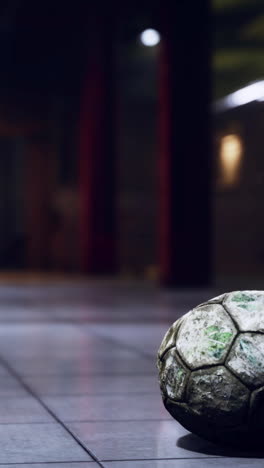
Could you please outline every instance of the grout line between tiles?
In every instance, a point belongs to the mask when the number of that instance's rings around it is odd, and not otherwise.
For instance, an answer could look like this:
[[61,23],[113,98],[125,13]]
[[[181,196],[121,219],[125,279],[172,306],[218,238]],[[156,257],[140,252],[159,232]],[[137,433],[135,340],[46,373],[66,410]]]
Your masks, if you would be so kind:
[[[68,394],[62,393],[53,393],[39,392],[40,397],[55,398],[76,397],[91,397],[98,396],[104,398],[110,395],[127,396],[127,397],[134,396],[148,395],[149,396],[156,396],[157,392],[153,391],[149,392],[131,392],[129,393],[124,390],[124,391],[120,392],[94,393],[66,393]],[[11,396],[8,398],[17,398],[17,396]],[[1,393],[0,396],[1,398]]]
[[[135,352],[138,356],[143,357],[154,362],[155,362],[155,354],[154,356],[150,353],[145,352],[140,349],[137,348],[132,345],[129,345],[119,341],[119,340],[109,336],[107,336],[95,330],[93,330],[93,335],[99,338],[102,338],[107,341],[113,344],[117,345],[121,348],[125,349],[126,350]],[[73,325],[79,329],[79,325],[74,322],[72,322],[72,326]],[[157,347],[157,351],[158,353],[158,349]]]
[[22,467],[24,466],[45,465],[69,465],[70,468],[71,466],[71,464],[74,463],[78,463],[78,465],[82,464],[83,463],[96,463],[94,460],[90,461],[92,460],[82,461],[84,460],[78,461],[79,460],[74,460],[69,462],[63,461],[65,462],[60,461],[52,462],[33,462],[27,463],[29,462],[15,463],[0,463],[0,466],[18,466],[18,465]]
[[23,422],[16,422],[12,421],[14,422],[0,422],[0,427],[6,425],[10,426],[15,425],[21,425],[19,426],[26,425],[47,425],[54,424],[54,422],[52,421],[41,421]]
[[60,419],[43,401],[38,395],[23,379],[9,364],[4,358],[0,357],[0,361],[4,367],[23,387],[34,399],[38,401],[45,410],[52,416],[54,420],[64,428],[67,432],[77,443],[93,460],[95,462],[102,468],[104,468],[103,464],[99,461],[97,457],[92,453],[75,433],[68,428],[66,424],[62,421]]
[[[189,457],[167,458],[154,458],[122,459],[106,459],[99,461],[108,463],[113,462],[131,462],[152,461],[166,461],[189,460],[193,460],[216,459],[226,459],[241,458],[241,456],[234,457],[232,456],[206,456],[202,457]],[[24,465],[43,465],[64,464],[68,464],[77,463],[79,464],[94,463],[94,461],[72,461],[66,462],[59,461],[55,462],[33,462],[27,463],[29,462],[17,463],[0,463],[0,466],[9,466],[16,465],[14,466],[21,465],[22,468]]]
[[16,466],[18,465],[22,467],[24,466],[39,465],[56,465],[60,464],[64,465],[65,464],[69,464],[69,467],[72,463],[79,464],[96,463],[93,459],[93,461],[88,460],[86,461],[80,461],[76,460],[78,461],[55,461],[35,462],[18,462],[4,463],[0,462],[0,467],[2,466],[6,467],[11,466]]
[[[132,323],[133,325],[138,324],[148,324],[169,325],[170,321],[169,320],[157,319],[151,320],[153,319],[149,318],[142,320],[135,320],[131,321],[131,319],[125,320],[116,319],[109,321],[103,320],[101,321],[95,318],[88,318],[79,320],[75,319],[74,322],[70,319],[58,318],[59,319],[54,318],[50,319],[40,318],[37,320],[29,318],[27,319],[18,318],[10,319],[11,318],[4,319],[0,317],[0,324],[6,324],[8,325],[13,324],[17,324],[21,325],[26,324],[62,324],[60,323],[67,324],[75,324],[79,325],[86,324],[103,324],[107,323],[114,324],[121,323],[125,325]],[[174,320],[174,317],[171,317],[171,320]]]
[[167,418],[145,419],[104,419],[88,420],[90,419],[82,420],[68,420],[68,419],[63,422],[68,423],[75,423],[73,424],[80,423],[107,423],[119,423],[128,422],[126,423],[133,422],[161,422],[168,421],[173,422],[171,416]]
[[[207,455],[209,456],[193,457],[188,457],[168,458],[150,458],[122,459],[106,459],[100,460],[107,463],[114,462],[131,462],[152,461],[166,461],[191,460],[199,460],[210,459],[208,460],[215,459],[228,459],[233,458],[231,459],[235,458],[231,456],[230,457],[226,456],[211,456]],[[238,458],[242,458],[240,457],[235,457]]]
[[[108,378],[115,377],[135,377],[156,376],[155,372],[148,373],[148,372],[137,373],[139,372],[131,373],[113,372],[109,373],[103,372],[93,372],[91,373],[83,373],[81,374],[77,373],[63,374],[63,377],[71,378],[76,377],[76,376],[81,378],[86,377],[110,377]],[[60,375],[58,374],[22,374],[22,378],[49,378],[60,377]]]

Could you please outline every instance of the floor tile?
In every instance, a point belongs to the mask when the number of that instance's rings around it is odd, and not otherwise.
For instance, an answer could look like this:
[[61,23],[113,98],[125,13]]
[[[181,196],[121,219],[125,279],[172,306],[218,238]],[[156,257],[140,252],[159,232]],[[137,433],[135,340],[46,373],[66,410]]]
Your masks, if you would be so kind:
[[68,425],[93,452],[100,460],[129,460],[179,458],[203,458],[212,445],[207,441],[197,438],[196,446],[193,451],[188,450],[177,445],[177,441],[182,437],[189,433],[174,421],[144,422],[132,421],[130,422],[106,422],[84,423],[69,423]]
[[[13,324],[1,324],[0,331],[0,353],[8,351],[9,355],[20,357],[30,357],[34,351],[34,355],[39,356],[46,352],[49,355],[64,356],[66,352],[74,354],[76,348],[79,356],[80,354],[80,349],[89,339],[89,331],[85,337],[76,326],[66,324],[46,323],[29,323],[27,324],[15,323]],[[11,342],[15,344],[14,346],[10,346]]]
[[6,374],[8,375],[2,376],[0,374],[0,398],[3,397],[23,397],[28,396],[28,393],[20,383],[13,376]]
[[0,424],[27,423],[41,423],[52,422],[54,421],[52,417],[39,402],[32,397],[28,396],[19,398],[15,397],[10,398],[5,397],[0,405]]
[[63,428],[56,424],[23,424],[17,425],[0,425],[0,463],[4,464],[13,463],[67,462],[85,461],[92,460],[89,456]]
[[141,421],[148,420],[171,420],[171,417],[164,407],[161,398],[159,394],[143,395],[124,394],[120,395],[110,394],[112,395],[86,396],[73,396],[43,397],[44,401],[48,407],[52,409],[57,416],[63,421],[104,421],[133,420]]
[[[67,343],[62,344],[61,350],[54,346],[43,350],[31,347],[31,353],[30,355],[29,350],[26,346],[26,342],[20,354],[7,350],[0,351],[1,354],[14,362],[17,360],[20,362],[33,362],[46,360],[49,364],[55,361],[75,363],[83,363],[82,365],[88,364],[94,361],[109,361],[110,357],[113,361],[122,359],[128,361],[137,360],[142,357],[137,350],[129,350],[124,348],[124,347],[111,344],[100,347],[100,342],[95,342],[93,349],[89,348],[82,350],[67,349]],[[63,350],[65,347],[65,353]]]
[[[111,354],[111,357],[118,357],[120,353],[120,346],[102,337],[93,336],[89,331],[89,327],[83,334],[79,326],[60,324],[31,324],[26,325],[24,324],[5,324],[0,327],[0,351],[3,355],[8,354],[8,356],[19,359],[40,358],[46,358],[48,359],[55,358],[64,360],[69,359],[81,359],[85,360],[100,359]],[[135,351],[123,348],[123,355],[129,358],[135,356]],[[17,344],[11,348],[10,341],[13,341]]]
[[263,468],[263,459],[255,459],[247,458],[249,459],[237,458],[219,458],[217,459],[211,458],[207,459],[192,459],[170,460],[132,461],[127,461],[108,462],[104,463],[105,468],[223,468],[225,465],[229,468],[233,468],[237,467],[244,468]]
[[167,324],[134,324],[132,323],[128,325],[124,324],[91,325],[91,326],[86,325],[86,328],[92,330],[100,336],[109,338],[115,342],[123,345],[128,346],[132,349],[136,349],[149,356],[155,358],[162,340],[169,326],[179,317],[175,316],[175,319]]
[[[0,353],[17,372],[23,375],[45,375],[108,374],[156,374],[155,362],[141,357],[138,352],[117,345],[104,339],[90,336],[88,330],[84,333],[71,325],[43,324],[15,325],[6,325],[0,328]],[[9,346],[12,341],[16,343],[15,347]]]
[[[168,328],[176,319],[199,303],[217,294],[211,290],[198,290],[167,291],[147,282],[110,280],[89,280],[76,282],[12,284],[0,285],[0,466],[32,468],[87,468],[99,466],[66,430],[52,418],[48,411],[24,389],[1,362],[6,362],[26,383],[86,445],[89,450],[102,460],[105,468],[169,468],[173,467],[182,468],[223,467],[220,455],[227,455],[212,444],[192,436],[173,420],[163,407],[158,386],[156,364],[156,355],[161,341]],[[235,463],[247,468],[249,459],[233,453],[224,463],[232,467]],[[249,461],[251,467],[259,466],[260,459],[255,458]]]
[[1,356],[0,358],[0,378],[2,379],[6,377],[10,377],[10,373],[3,364],[2,366],[1,363]]
[[[140,303],[132,304],[124,303],[106,304],[102,305],[97,303],[91,304],[85,304],[85,301],[83,305],[75,306],[74,321],[78,322],[79,321],[83,322],[87,321],[100,323],[101,322],[116,323],[120,322],[124,323],[129,322],[158,322],[175,321],[175,309],[169,306],[161,306],[158,304],[151,304],[142,306]],[[59,307],[53,308],[50,312],[55,319],[62,321],[72,320],[72,305],[66,304]],[[180,316],[187,310],[182,308],[179,312]]]
[[[140,395],[148,393],[157,393],[159,390],[157,375],[139,375],[129,375],[123,376],[117,375],[113,377],[111,376],[78,376],[78,375],[67,377],[56,375],[40,377],[42,376],[25,377],[25,380],[34,391],[39,395],[93,395],[126,394],[136,393]],[[1,394],[1,385],[0,387],[0,396]]]
[[69,358],[61,359],[34,358],[22,359],[10,357],[8,361],[11,366],[16,372],[22,376],[32,376],[37,375],[47,376],[58,375],[62,376],[77,375],[90,375],[94,374],[103,375],[127,375],[131,374],[146,375],[157,374],[156,366],[154,361],[136,356],[131,357],[128,359],[126,355],[124,357],[121,350],[120,356],[112,359],[111,355],[106,356],[104,359],[95,359],[89,360],[89,356],[85,359],[71,359]]
[[49,312],[49,310],[42,310],[38,308],[30,306],[21,306],[21,304],[17,304],[16,306],[6,306],[6,304],[2,304],[0,307],[0,319],[1,325],[6,324],[18,322],[18,323],[39,322],[47,322],[51,320],[53,316]]

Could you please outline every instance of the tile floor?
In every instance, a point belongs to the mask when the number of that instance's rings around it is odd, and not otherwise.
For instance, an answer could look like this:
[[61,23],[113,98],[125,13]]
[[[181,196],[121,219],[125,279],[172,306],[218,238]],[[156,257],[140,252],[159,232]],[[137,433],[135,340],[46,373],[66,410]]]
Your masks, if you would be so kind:
[[47,468],[170,468],[240,467],[263,467],[262,455],[238,453],[218,447],[190,434],[171,418],[162,405],[158,387],[155,360],[156,351],[167,328],[176,318],[196,304],[222,291],[205,290],[163,291],[150,284],[114,281],[92,281],[44,283],[21,283],[10,280],[7,284],[0,283],[0,467]]

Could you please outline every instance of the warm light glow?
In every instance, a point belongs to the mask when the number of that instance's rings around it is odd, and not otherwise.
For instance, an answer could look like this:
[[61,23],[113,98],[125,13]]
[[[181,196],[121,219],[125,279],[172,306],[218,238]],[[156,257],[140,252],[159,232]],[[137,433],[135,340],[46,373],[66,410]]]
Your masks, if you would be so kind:
[[156,46],[160,41],[160,35],[158,31],[153,29],[147,29],[141,33],[140,38],[141,41],[143,45],[150,47]]
[[239,136],[234,134],[230,134],[222,138],[221,142],[220,153],[220,158],[221,170],[222,174],[221,181],[223,185],[234,185],[238,180],[241,161],[243,151],[243,147],[242,142]]

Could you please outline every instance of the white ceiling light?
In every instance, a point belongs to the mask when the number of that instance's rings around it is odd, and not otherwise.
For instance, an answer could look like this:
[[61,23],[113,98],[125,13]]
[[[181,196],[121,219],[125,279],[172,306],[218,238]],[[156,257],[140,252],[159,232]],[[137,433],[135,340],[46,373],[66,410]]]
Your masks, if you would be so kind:
[[215,103],[214,108],[217,111],[221,111],[233,108],[247,104],[256,101],[264,101],[264,79],[251,84],[234,92],[219,100]]
[[156,46],[160,41],[160,35],[158,31],[154,29],[145,29],[140,35],[140,39],[143,45],[150,47]]

